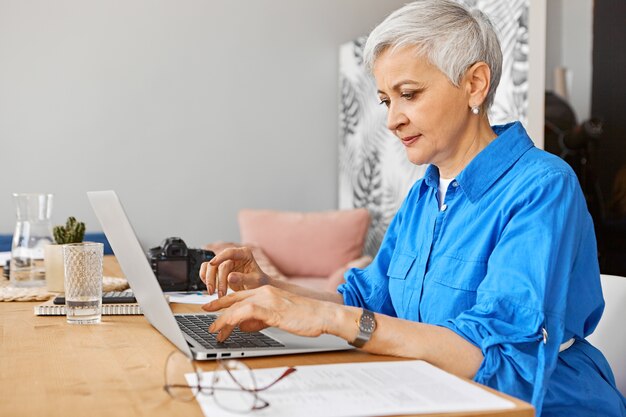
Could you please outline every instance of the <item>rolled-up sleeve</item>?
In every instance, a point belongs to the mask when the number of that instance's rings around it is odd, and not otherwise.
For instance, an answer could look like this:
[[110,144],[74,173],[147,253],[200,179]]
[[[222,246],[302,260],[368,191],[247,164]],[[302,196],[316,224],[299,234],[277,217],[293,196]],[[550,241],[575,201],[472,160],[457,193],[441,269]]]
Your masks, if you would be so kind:
[[[511,214],[488,261],[487,273],[477,290],[476,303],[472,308],[438,324],[452,330],[481,349],[484,359],[475,377],[476,381],[532,403],[540,415],[547,382],[555,368],[561,343],[574,334],[566,329],[566,315],[568,308],[568,291],[572,275],[587,276],[592,283],[599,273],[596,262],[584,262],[595,256],[581,255],[581,251],[595,247],[592,223],[588,215],[586,205],[575,176],[568,172],[557,171],[547,174],[533,185],[522,198],[516,199],[511,209]],[[592,315],[593,311],[603,306],[582,303],[569,308],[581,309],[581,314]],[[585,241],[591,245],[580,244]]]
[[363,269],[352,268],[346,272],[344,276],[346,282],[338,287],[338,291],[343,297],[345,305],[367,308],[367,309],[391,316],[396,317],[396,313],[393,307],[390,296],[388,286],[386,272],[388,266],[389,258],[387,250],[381,249],[370,265]]
[[[343,295],[345,305],[361,307],[394,317],[398,317],[389,294],[389,278],[387,273],[396,244],[398,234],[402,229],[402,220],[407,208],[407,198],[402,205],[392,220],[386,232],[377,255],[369,266],[363,269],[354,268],[347,271],[344,276],[346,282],[338,287],[338,292]],[[420,186],[416,184],[410,192],[409,195]]]

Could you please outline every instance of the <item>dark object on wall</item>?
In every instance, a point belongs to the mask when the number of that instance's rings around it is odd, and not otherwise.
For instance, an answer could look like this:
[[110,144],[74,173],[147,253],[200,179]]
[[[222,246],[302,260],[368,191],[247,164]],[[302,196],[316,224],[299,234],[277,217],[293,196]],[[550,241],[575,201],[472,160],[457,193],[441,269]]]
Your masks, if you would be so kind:
[[[620,169],[626,162],[626,119],[623,112],[626,107],[626,83],[622,82],[626,60],[626,27],[623,23],[626,12],[626,2],[622,0],[594,0],[593,5],[594,20],[593,25],[593,48],[592,99],[591,108],[592,114],[600,115],[604,122],[604,133],[602,139],[602,145],[598,153],[598,159],[602,163],[598,173],[600,182],[604,195],[608,197],[612,194],[612,186]],[[623,220],[617,218],[608,210],[608,224],[603,225],[603,235],[599,237],[600,265],[602,273],[626,276],[626,227]]]
[[624,163],[615,175],[603,225],[599,251],[602,271],[608,274],[626,276],[626,163]]
[[597,118],[591,118],[578,125],[574,112],[567,102],[552,92],[546,92],[545,101],[545,150],[557,155],[564,159],[575,171],[586,199],[588,209],[593,219],[598,245],[598,254],[601,272],[607,274],[622,275],[626,276],[626,217],[618,216],[610,210],[606,209],[598,175],[601,167],[596,163],[604,138],[604,127],[602,121]]
[[604,201],[597,176],[596,157],[603,134],[603,125],[601,119],[593,117],[579,124],[572,108],[567,102],[557,95],[551,92],[545,92],[545,150],[559,156],[569,164],[577,175],[587,203],[588,208],[593,218],[598,233],[598,225],[605,219]]
[[577,118],[571,106],[564,100],[553,92],[546,91],[545,96],[545,112],[544,149],[553,154],[561,156],[565,148],[564,139],[567,133],[573,130],[577,123]]
[[589,143],[599,140],[603,133],[603,126],[602,122],[599,118],[593,117],[574,128],[572,132],[564,137],[564,144],[567,149],[571,151],[576,151],[588,147]]

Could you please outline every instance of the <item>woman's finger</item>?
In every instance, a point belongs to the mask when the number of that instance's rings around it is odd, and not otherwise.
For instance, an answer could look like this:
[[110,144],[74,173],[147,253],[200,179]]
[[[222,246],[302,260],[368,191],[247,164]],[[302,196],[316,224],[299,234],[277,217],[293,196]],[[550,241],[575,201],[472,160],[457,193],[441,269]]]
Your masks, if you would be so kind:
[[228,283],[231,288],[236,291],[244,290],[248,290],[257,288],[267,284],[267,280],[264,275],[260,272],[248,273],[243,273],[234,271],[229,274],[228,279]]
[[218,297],[222,297],[226,294],[228,286],[228,277],[234,267],[234,264],[232,260],[227,260],[222,263],[218,266],[217,283]]
[[231,272],[228,276],[228,286],[235,291],[239,291],[247,289],[245,279],[246,275],[236,272]]
[[232,331],[236,327],[241,323],[249,320],[253,320],[264,323],[269,326],[273,325],[268,321],[272,318],[267,309],[254,304],[255,303],[237,303],[232,305],[229,309],[225,311],[213,322],[209,328],[209,331],[214,333],[218,332],[221,337],[223,331],[227,331],[227,336],[220,340],[223,341]]
[[235,248],[229,248],[225,249],[218,254],[209,261],[210,264],[216,266],[227,260],[239,261],[248,260],[250,257],[250,252],[243,247],[237,247]]
[[236,326],[229,325],[225,325],[217,331],[217,335],[216,338],[218,342],[224,342],[230,335]]
[[207,284],[207,272],[209,267],[209,263],[207,262],[203,262],[201,265],[199,272],[199,276],[202,281],[206,286]]
[[207,290],[210,295],[214,294],[216,287],[217,271],[218,267],[213,265],[209,263],[208,272],[208,276],[206,284],[207,284]]
[[235,303],[244,299],[251,295],[252,291],[237,291],[239,292],[234,292],[223,297],[214,300],[206,304],[202,305],[202,309],[206,311],[214,312],[229,307]]
[[248,319],[250,320],[245,320],[239,324],[239,327],[241,331],[250,332],[254,332],[259,331],[268,327],[264,322],[259,320],[253,319]]

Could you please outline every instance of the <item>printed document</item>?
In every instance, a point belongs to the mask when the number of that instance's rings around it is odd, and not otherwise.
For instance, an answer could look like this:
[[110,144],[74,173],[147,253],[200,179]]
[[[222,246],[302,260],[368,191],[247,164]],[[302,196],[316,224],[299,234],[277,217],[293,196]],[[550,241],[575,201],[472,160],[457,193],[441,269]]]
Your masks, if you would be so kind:
[[[253,416],[274,417],[343,417],[473,411],[500,410],[514,408],[514,404],[483,389],[437,368],[423,361],[400,361],[298,366],[296,371],[267,390],[260,392],[258,396],[270,403],[270,407],[252,412]],[[232,413],[224,410],[214,402],[214,397],[200,394],[197,399],[205,416],[210,417],[222,416],[229,417],[236,416],[241,417],[241,413]],[[279,376],[287,368],[253,369],[258,386],[264,386]],[[203,381],[211,381],[212,372],[203,373]],[[195,380],[195,375],[189,373],[188,380]]]

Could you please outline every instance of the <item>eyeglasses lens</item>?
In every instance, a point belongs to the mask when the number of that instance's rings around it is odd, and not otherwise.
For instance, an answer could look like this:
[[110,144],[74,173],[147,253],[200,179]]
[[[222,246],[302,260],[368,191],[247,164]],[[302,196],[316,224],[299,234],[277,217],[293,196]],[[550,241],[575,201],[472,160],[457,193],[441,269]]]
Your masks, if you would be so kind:
[[[198,391],[197,385],[201,385],[202,381],[196,381],[198,376],[192,362],[183,354],[175,352],[168,359],[165,372],[166,388],[167,392],[174,398],[181,400],[188,401],[194,399]],[[189,382],[187,378],[192,378]]]
[[221,407],[227,410],[238,412],[246,412],[251,410],[257,408],[258,398],[255,392],[256,386],[253,373],[244,363],[233,360],[221,361],[213,374],[213,384],[215,401]]

